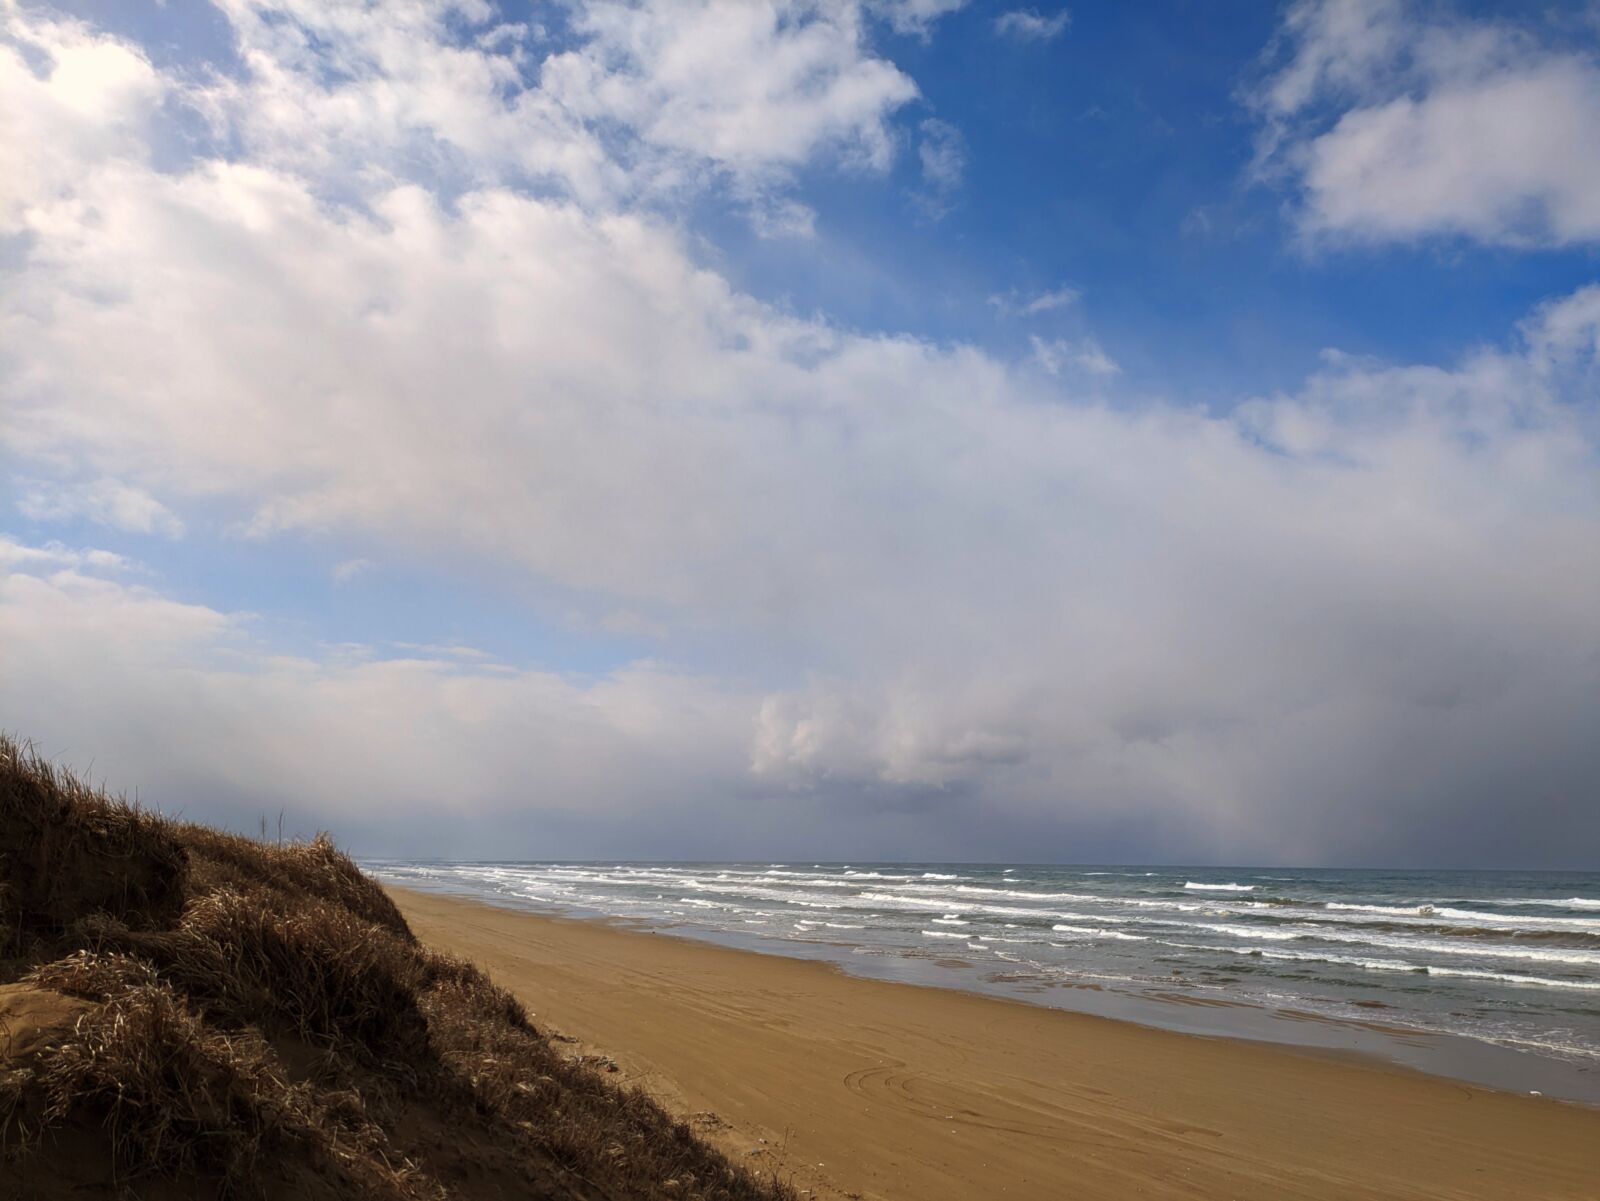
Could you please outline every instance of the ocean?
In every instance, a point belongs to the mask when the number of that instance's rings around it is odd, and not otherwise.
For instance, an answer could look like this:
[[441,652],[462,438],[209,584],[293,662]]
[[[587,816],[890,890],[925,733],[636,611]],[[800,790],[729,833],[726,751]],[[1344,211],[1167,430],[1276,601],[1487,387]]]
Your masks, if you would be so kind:
[[771,952],[827,960],[857,974],[984,991],[1196,1033],[1252,1038],[1373,1055],[1462,1079],[1600,1104],[1600,873],[914,864],[576,863],[368,861],[362,865],[389,883],[545,912],[624,919],[641,927]]

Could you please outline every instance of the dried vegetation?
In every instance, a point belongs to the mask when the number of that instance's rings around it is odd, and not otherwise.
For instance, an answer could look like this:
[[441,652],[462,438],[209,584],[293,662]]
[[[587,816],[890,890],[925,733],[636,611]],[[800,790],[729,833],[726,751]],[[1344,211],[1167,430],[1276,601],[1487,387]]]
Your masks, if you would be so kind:
[[[26,1197],[252,1198],[263,1197],[392,1199],[639,1198],[774,1201],[792,1196],[786,1187],[730,1163],[643,1094],[616,1086],[533,1025],[519,1003],[472,965],[421,947],[388,897],[327,839],[277,845],[165,819],[104,795],[0,735],[0,1104],[0,1195]],[[7,1004],[37,1024],[53,999],[61,1017],[25,1039],[6,1036]]]

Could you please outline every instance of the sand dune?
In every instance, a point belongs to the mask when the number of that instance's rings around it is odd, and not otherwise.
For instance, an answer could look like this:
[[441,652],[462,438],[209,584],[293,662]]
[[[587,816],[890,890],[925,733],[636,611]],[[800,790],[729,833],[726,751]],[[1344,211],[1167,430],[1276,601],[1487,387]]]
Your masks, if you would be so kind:
[[792,1201],[793,1194],[717,1153],[648,1098],[530,1022],[522,1006],[466,961],[437,955],[419,942],[385,893],[326,838],[277,844],[168,819],[103,794],[0,735],[0,1200],[43,1201],[138,1198],[153,1201]]

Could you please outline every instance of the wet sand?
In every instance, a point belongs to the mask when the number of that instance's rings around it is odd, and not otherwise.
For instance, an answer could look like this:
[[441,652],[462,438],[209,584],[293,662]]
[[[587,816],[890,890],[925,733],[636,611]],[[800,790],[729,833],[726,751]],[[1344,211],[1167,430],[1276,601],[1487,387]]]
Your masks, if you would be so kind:
[[1139,1197],[1260,1201],[1394,1199],[1600,1199],[1600,1110],[1485,1089],[1364,1062],[1348,1062],[1271,1045],[1183,1034],[965,992],[853,978],[828,965],[586,922],[515,912],[470,901],[390,889],[419,938],[479,963],[527,1004],[539,1024],[577,1040],[573,1053],[601,1054],[743,1163],[788,1178],[817,1197],[949,1201],[1005,1197],[1097,1201]]

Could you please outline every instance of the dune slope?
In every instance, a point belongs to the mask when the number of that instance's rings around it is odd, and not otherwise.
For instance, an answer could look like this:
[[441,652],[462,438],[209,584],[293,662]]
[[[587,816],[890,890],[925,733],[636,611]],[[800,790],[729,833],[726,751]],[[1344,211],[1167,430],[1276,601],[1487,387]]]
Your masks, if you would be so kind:
[[106,796],[0,736],[0,1195],[42,1198],[138,1195],[147,1198],[271,1197],[393,1199],[656,1198],[752,1201],[790,1197],[785,1186],[733,1165],[639,1091],[622,1088],[531,1023],[521,1005],[470,963],[422,947],[388,897],[327,839],[279,845],[170,821]]

